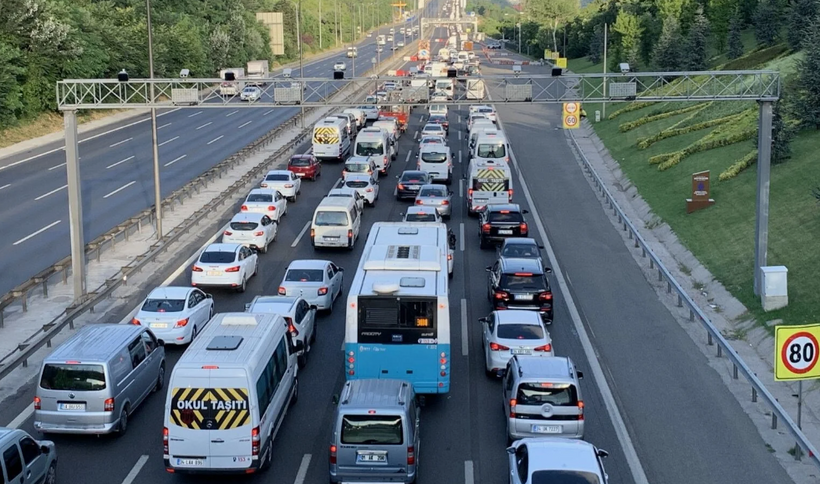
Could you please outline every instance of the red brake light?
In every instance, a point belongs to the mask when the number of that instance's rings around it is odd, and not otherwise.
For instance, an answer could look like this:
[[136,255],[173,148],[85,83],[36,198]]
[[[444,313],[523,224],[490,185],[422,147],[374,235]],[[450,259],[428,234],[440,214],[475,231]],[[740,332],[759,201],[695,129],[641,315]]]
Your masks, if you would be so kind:
[[539,299],[548,301],[552,300],[552,293],[550,292],[544,292],[539,295]]
[[415,465],[415,453],[414,446],[408,446],[407,449],[407,465]]
[[520,232],[523,234],[528,232],[528,227],[527,223],[521,223],[520,226]]
[[315,229],[311,228],[310,232],[310,236],[311,238],[315,238]]
[[243,212],[248,210],[248,209],[247,205],[244,205],[244,203],[241,207],[241,211],[243,211]]
[[169,430],[166,426],[163,429],[163,451],[164,455],[168,455],[169,453]]
[[276,210],[276,206],[275,205],[271,205],[267,207],[267,210],[270,211],[274,211]]
[[421,200],[417,200],[416,203],[418,205],[423,205],[423,201]]
[[232,235],[232,232],[228,230],[225,230],[223,233],[223,235],[227,235],[228,236]]
[[337,446],[335,445],[331,445],[330,448],[330,464],[336,464],[337,462]]
[[552,344],[547,344],[542,346],[536,347],[535,346],[534,351],[545,352],[549,352],[552,350],[551,345]]
[[136,325],[141,325],[141,323],[137,318],[133,318],[131,321],[131,324]]
[[369,193],[373,192],[373,188],[370,188],[370,187],[365,190],[365,191]]
[[445,200],[443,200],[441,204],[447,206],[445,205],[449,205],[449,201]]
[[189,318],[185,318],[177,321],[174,326],[176,328],[184,327],[188,324],[189,320]]
[[580,420],[584,420],[584,403],[583,401],[579,401],[577,405],[577,406],[579,410],[579,415],[578,419]]
[[259,427],[254,427],[251,432],[252,442],[252,456],[259,456],[260,446],[260,434]]
[[292,184],[286,184],[285,183],[284,188],[292,188],[295,186]]
[[490,350],[493,351],[504,351],[509,350],[509,347],[504,346],[494,342],[493,342],[491,343],[490,344]]
[[36,410],[40,410],[41,408],[41,401],[40,397],[36,396],[35,396],[33,401],[34,409]]
[[202,268],[195,265],[194,265],[192,269],[193,272],[203,272],[203,270]]
[[225,269],[225,272],[233,273],[234,272],[239,272],[240,268],[240,266],[236,266]]
[[509,189],[508,192],[510,198],[512,198],[513,194],[513,189]]
[[318,290],[318,295],[326,295],[328,292],[328,287],[320,287]]
[[510,295],[505,291],[496,290],[494,293],[494,299],[498,300],[507,299]]
[[299,335],[299,331],[298,330],[290,320],[290,318],[287,318],[289,322],[288,323],[288,331],[293,335],[291,336],[295,337]]
[[469,189],[468,190],[468,197],[472,197],[473,193],[473,189],[471,188]]
[[287,291],[285,287],[283,286],[279,286],[278,289],[278,294],[281,295],[286,295],[287,293]]
[[511,399],[510,402],[510,418],[516,418],[515,407],[517,404],[517,403],[516,399]]
[[404,188],[403,184],[399,183],[398,185],[398,189],[403,190]]
[[113,412],[115,407],[115,399],[113,398],[109,398],[104,401],[104,411],[107,412]]
[[350,229],[348,231],[348,239],[352,239],[353,237],[353,231],[354,230]]
[[533,273],[526,273],[523,272],[519,273],[514,273],[514,276],[528,277],[532,277],[533,275]]
[[499,213],[504,214],[508,214],[511,212],[508,210],[502,210],[500,211],[499,212]]
[[488,223],[486,223],[482,225],[482,232],[485,233],[489,233],[491,229],[491,225]]

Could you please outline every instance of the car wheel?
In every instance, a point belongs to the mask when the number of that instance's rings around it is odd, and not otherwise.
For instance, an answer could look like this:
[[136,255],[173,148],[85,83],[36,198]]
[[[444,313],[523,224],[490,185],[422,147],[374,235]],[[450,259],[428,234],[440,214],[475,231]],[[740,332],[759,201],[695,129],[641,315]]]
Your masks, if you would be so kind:
[[121,412],[118,428],[118,435],[123,437],[126,433],[128,428],[128,409],[127,405]]
[[297,360],[298,368],[301,369],[305,367],[306,366],[307,358],[307,348],[306,348],[303,353],[297,356]]
[[56,463],[52,463],[49,467],[44,482],[46,484],[56,484]]
[[162,363],[160,367],[156,383],[154,388],[153,391],[156,392],[162,389],[164,385],[165,373],[165,363]]
[[259,249],[261,253],[266,254],[268,249],[268,247],[267,243],[260,248]]
[[290,403],[291,406],[295,404],[298,400],[298,378],[294,380],[294,387],[293,392]]
[[240,293],[244,293],[246,290],[246,288],[247,280],[243,278],[241,285],[236,288],[236,291]]
[[296,201],[296,197],[295,195],[291,197],[287,197],[287,200],[291,203],[295,203]]
[[486,242],[483,237],[481,238],[480,239],[480,248],[482,249],[486,249],[488,248],[488,244]]

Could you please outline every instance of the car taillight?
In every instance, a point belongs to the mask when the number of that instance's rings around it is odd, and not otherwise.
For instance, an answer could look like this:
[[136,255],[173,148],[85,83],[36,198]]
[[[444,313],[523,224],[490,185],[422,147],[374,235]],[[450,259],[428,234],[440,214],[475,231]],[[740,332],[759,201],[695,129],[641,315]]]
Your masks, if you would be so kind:
[[189,322],[189,318],[185,318],[185,319],[178,320],[175,324],[174,327],[177,328],[185,327],[188,323]]
[[262,236],[264,235],[264,231],[256,231],[255,233],[254,231],[254,236]]
[[286,295],[287,293],[287,291],[285,287],[283,286],[279,286],[278,289],[278,294],[281,295]]
[[517,404],[517,403],[516,399],[511,399],[510,402],[510,412],[509,417],[512,418],[516,418],[515,408]]
[[242,205],[241,207],[241,211],[248,211],[248,209],[247,205]]
[[169,430],[166,426],[163,429],[163,454],[165,455],[169,455]]
[[320,287],[318,290],[318,295],[323,296],[321,295],[326,295],[328,292],[328,287]]
[[450,202],[446,200],[443,200],[441,203],[441,205],[448,206]]
[[493,342],[491,343],[490,344],[490,350],[493,351],[504,351],[509,350],[509,347]]
[[415,465],[415,453],[414,446],[407,446],[407,465]]
[[398,185],[398,189],[401,190],[403,190],[404,189],[404,185],[400,183]]
[[443,377],[447,376],[446,368],[447,368],[447,356],[445,352],[440,353],[440,365],[441,370],[440,375]]
[[491,227],[492,226],[488,223],[486,223],[482,225],[482,232],[485,233],[490,233]]
[[261,187],[263,188],[267,188],[268,186],[268,184],[266,183],[261,183]]
[[352,376],[353,375],[355,374],[355,369],[354,371],[355,363],[355,359],[354,352],[350,351],[348,354],[347,362],[348,366],[348,374]]
[[547,301],[551,301],[552,299],[552,293],[550,292],[544,292],[539,295],[539,300]]
[[311,238],[315,238],[315,229],[312,228],[310,231],[310,236]]
[[526,234],[528,231],[528,227],[527,223],[521,223],[520,226],[520,231],[522,234]]
[[330,464],[334,464],[334,466],[337,462],[337,446],[335,445],[331,445],[330,448]]
[[347,236],[349,240],[352,240],[353,238],[353,230],[349,228]]
[[505,291],[497,290],[494,293],[494,299],[499,300],[501,300],[509,298],[509,294]]
[[373,188],[370,187],[365,190],[367,193],[371,193],[373,192]]
[[134,318],[131,320],[131,324],[136,325],[141,325],[140,319]]
[[223,235],[227,235],[228,236],[232,235],[232,232],[228,230],[225,230],[223,233]]
[[536,347],[535,346],[534,351],[543,352],[548,352],[552,351],[551,344],[547,344],[542,346]]
[[192,269],[193,272],[203,272],[203,269],[201,267],[194,265]]
[[418,205],[423,205],[423,200],[417,200],[416,203]]
[[239,272],[240,268],[240,266],[235,266],[233,267],[232,267],[225,269],[225,272],[233,273],[234,272]]
[[33,405],[35,410],[40,410],[41,408],[41,401],[40,397],[36,396],[35,396],[33,401]]
[[109,398],[104,401],[104,411],[109,412],[113,412],[115,407],[115,399],[113,398]]
[[508,195],[511,200],[513,196],[513,189],[509,189],[508,191]]
[[270,211],[274,211],[276,210],[276,206],[272,205],[271,205],[267,207],[267,210]]
[[294,186],[294,184],[286,184],[285,183],[284,188],[293,188]]
[[578,420],[584,420],[584,403],[583,401],[579,401],[577,405],[579,412]]
[[251,432],[252,442],[252,456],[258,456],[260,449],[260,432],[259,427],[254,427]]

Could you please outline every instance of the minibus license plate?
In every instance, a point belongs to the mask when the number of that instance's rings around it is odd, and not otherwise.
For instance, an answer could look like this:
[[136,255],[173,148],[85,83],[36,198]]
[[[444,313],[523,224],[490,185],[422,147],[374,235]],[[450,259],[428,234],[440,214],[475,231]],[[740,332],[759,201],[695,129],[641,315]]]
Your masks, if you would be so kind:
[[360,462],[386,462],[386,454],[359,454],[358,457]]
[[176,462],[178,466],[200,466],[204,465],[204,460],[202,459],[181,459],[177,458]]
[[561,433],[561,426],[541,425],[532,425],[532,431],[535,433],[550,433],[552,434]]
[[86,403],[58,403],[58,409],[64,411],[84,411],[86,408]]

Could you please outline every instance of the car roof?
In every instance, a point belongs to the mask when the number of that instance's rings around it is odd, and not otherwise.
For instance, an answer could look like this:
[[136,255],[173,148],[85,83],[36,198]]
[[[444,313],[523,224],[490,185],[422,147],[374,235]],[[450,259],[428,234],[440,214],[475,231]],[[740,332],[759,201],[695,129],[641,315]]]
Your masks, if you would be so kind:
[[500,311],[494,311],[497,320],[499,324],[526,324],[541,325],[543,324],[539,313],[535,311],[525,310],[504,310]]
[[513,212],[520,212],[521,210],[519,204],[508,203],[506,204],[491,204],[487,206],[487,211],[492,212],[508,211]]
[[506,238],[503,243],[503,245],[530,245],[539,246],[536,240],[532,238],[518,237],[511,238]]
[[404,171],[403,171],[401,176],[428,176],[428,172],[424,171],[416,170],[406,170]]
[[448,189],[449,188],[445,185],[441,184],[425,184],[420,187],[420,191],[426,188],[428,189],[431,188],[439,189],[447,191]]
[[241,244],[229,243],[213,243],[208,246],[203,252],[236,252],[241,246]]
[[549,357],[518,355],[515,358],[519,368],[518,375],[522,378],[526,379],[533,378],[573,380],[577,373],[574,369],[570,358],[563,356],[553,356]]
[[147,299],[186,299],[188,295],[193,288],[192,287],[178,286],[166,286],[162,287],[158,287],[154,289],[148,294]]
[[302,154],[293,154],[291,157],[291,159],[309,159],[313,158],[313,155],[311,154],[306,153]]
[[273,189],[265,188],[255,188],[251,190],[250,189],[249,195],[252,194],[264,194],[275,195],[275,194],[277,190]]
[[501,257],[500,259],[502,272],[507,273],[515,273],[519,272],[530,273],[541,275],[545,273],[538,259],[528,258],[523,258]]
[[290,175],[291,172],[287,170],[269,170],[267,173],[267,175],[278,174]]
[[288,270],[293,269],[323,269],[331,262],[327,260],[309,259],[301,259],[299,260],[292,260],[288,267]]
[[351,162],[356,163],[368,163],[371,161],[371,157],[367,156],[360,156],[356,155],[358,156],[353,156],[348,158],[345,162],[346,164]]
[[276,296],[259,296],[252,301],[252,304],[279,305],[284,305],[290,307],[300,298],[288,296]]
[[345,181],[351,180],[362,181],[366,181],[371,182],[372,180],[371,176],[367,174],[352,173],[348,173],[346,176]]
[[409,206],[407,210],[406,214],[414,213],[415,214],[433,214],[437,213],[437,208],[430,206]]
[[246,221],[251,222],[260,222],[262,218],[267,215],[265,213],[253,212],[241,212],[236,214],[232,217],[231,222],[242,222]]
[[358,193],[355,189],[348,187],[342,187],[338,188],[335,188],[331,189],[328,193],[328,195],[335,194],[342,194],[352,196],[356,193]]
[[531,473],[540,470],[574,470],[588,472],[600,476],[600,470],[596,453],[595,445],[582,440],[568,439],[552,437],[543,437],[541,438],[529,438],[523,439],[522,443],[526,443],[528,452]]

